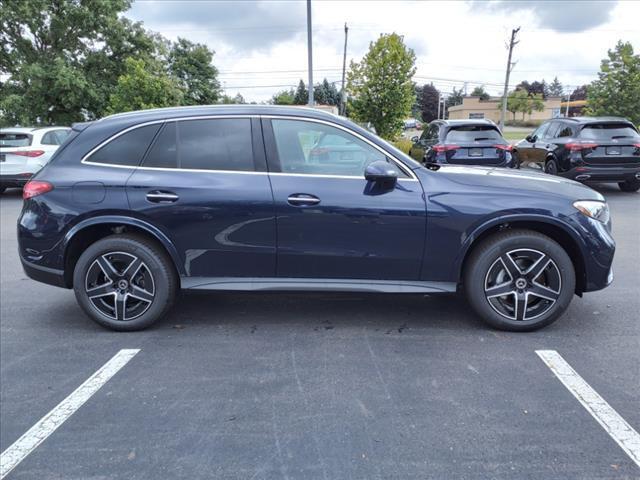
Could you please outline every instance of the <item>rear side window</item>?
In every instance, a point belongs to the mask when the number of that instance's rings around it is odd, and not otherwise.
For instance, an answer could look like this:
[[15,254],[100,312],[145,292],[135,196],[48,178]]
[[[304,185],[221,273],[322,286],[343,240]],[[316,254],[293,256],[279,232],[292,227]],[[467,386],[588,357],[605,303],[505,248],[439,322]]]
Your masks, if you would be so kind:
[[207,119],[203,120],[190,120],[167,123],[152,147],[144,162],[144,167],[167,168],[176,168],[198,170],[245,171],[254,171],[253,151],[250,119]]
[[502,138],[500,132],[492,126],[462,126],[460,127],[454,127],[448,131],[445,141],[450,142],[469,142],[491,140],[501,140]]
[[627,124],[622,124],[608,123],[606,124],[590,124],[585,126],[581,131],[579,136],[581,139],[596,140],[607,140],[629,138],[636,138],[640,137],[638,133],[635,129]]
[[131,130],[117,137],[92,154],[87,160],[88,162],[113,165],[132,166],[138,166],[143,156],[160,126],[159,124],[152,124]]
[[61,145],[64,141],[68,135],[68,130],[56,130],[45,133],[42,137],[41,144],[46,145]]
[[560,128],[558,132],[556,133],[555,137],[558,138],[572,137],[574,134],[573,129],[568,125],[563,124]]
[[30,146],[32,142],[32,136],[28,134],[4,132],[0,134],[0,147],[21,147]]

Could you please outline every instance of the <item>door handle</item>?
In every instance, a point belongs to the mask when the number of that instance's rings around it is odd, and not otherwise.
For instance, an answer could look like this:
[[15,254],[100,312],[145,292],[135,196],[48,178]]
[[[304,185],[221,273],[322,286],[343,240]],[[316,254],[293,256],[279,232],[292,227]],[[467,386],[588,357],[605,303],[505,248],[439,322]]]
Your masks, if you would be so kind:
[[288,196],[287,200],[290,205],[295,206],[310,206],[319,204],[321,200],[317,197],[313,195],[307,194],[293,194]]
[[156,203],[171,203],[176,202],[179,198],[179,196],[173,192],[161,191],[155,190],[157,191],[152,191],[147,193],[146,198],[149,202]]

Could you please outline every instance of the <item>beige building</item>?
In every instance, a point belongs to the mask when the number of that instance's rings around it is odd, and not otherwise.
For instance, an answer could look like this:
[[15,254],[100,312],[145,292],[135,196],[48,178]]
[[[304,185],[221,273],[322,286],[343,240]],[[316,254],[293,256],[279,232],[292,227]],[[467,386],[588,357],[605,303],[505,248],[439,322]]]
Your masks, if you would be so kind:
[[[488,100],[480,100],[479,97],[470,96],[463,98],[463,103],[459,105],[453,106],[448,109],[448,119],[488,119],[498,123],[500,118],[500,111],[499,106],[501,103],[501,97],[492,97]],[[541,111],[534,111],[530,114],[525,114],[524,121],[541,121],[560,116],[561,112],[561,97],[548,97],[544,102],[544,109]],[[519,121],[523,121],[522,113],[518,112],[515,118]],[[507,121],[513,120],[513,114],[507,111]]]

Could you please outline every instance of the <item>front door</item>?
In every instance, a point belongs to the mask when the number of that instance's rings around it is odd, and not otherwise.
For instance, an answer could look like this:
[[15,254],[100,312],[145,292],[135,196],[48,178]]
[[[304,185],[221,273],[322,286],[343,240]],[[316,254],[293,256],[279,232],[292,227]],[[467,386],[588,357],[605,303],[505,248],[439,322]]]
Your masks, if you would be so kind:
[[[377,147],[358,134],[327,122],[287,118],[264,118],[263,127],[277,217],[277,275],[283,278],[376,279],[385,280],[418,280],[424,245],[426,222],[426,207],[421,184],[407,167],[398,165]],[[380,160],[387,161],[397,170],[399,178],[395,186],[387,188],[364,179],[364,170],[369,163]]]
[[267,174],[259,118],[212,118],[171,121],[164,124],[149,149],[140,168],[135,171],[127,183],[127,193],[132,211],[161,229],[175,245],[187,276],[196,277],[275,277],[276,237],[273,198]]

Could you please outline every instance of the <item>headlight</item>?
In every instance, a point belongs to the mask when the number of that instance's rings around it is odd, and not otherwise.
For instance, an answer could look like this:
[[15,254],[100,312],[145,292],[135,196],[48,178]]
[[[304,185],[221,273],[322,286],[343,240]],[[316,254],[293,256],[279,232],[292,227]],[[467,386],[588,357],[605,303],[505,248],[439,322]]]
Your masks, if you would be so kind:
[[582,213],[587,216],[606,224],[609,222],[610,216],[609,208],[607,203],[602,201],[582,200],[573,203],[573,206]]

